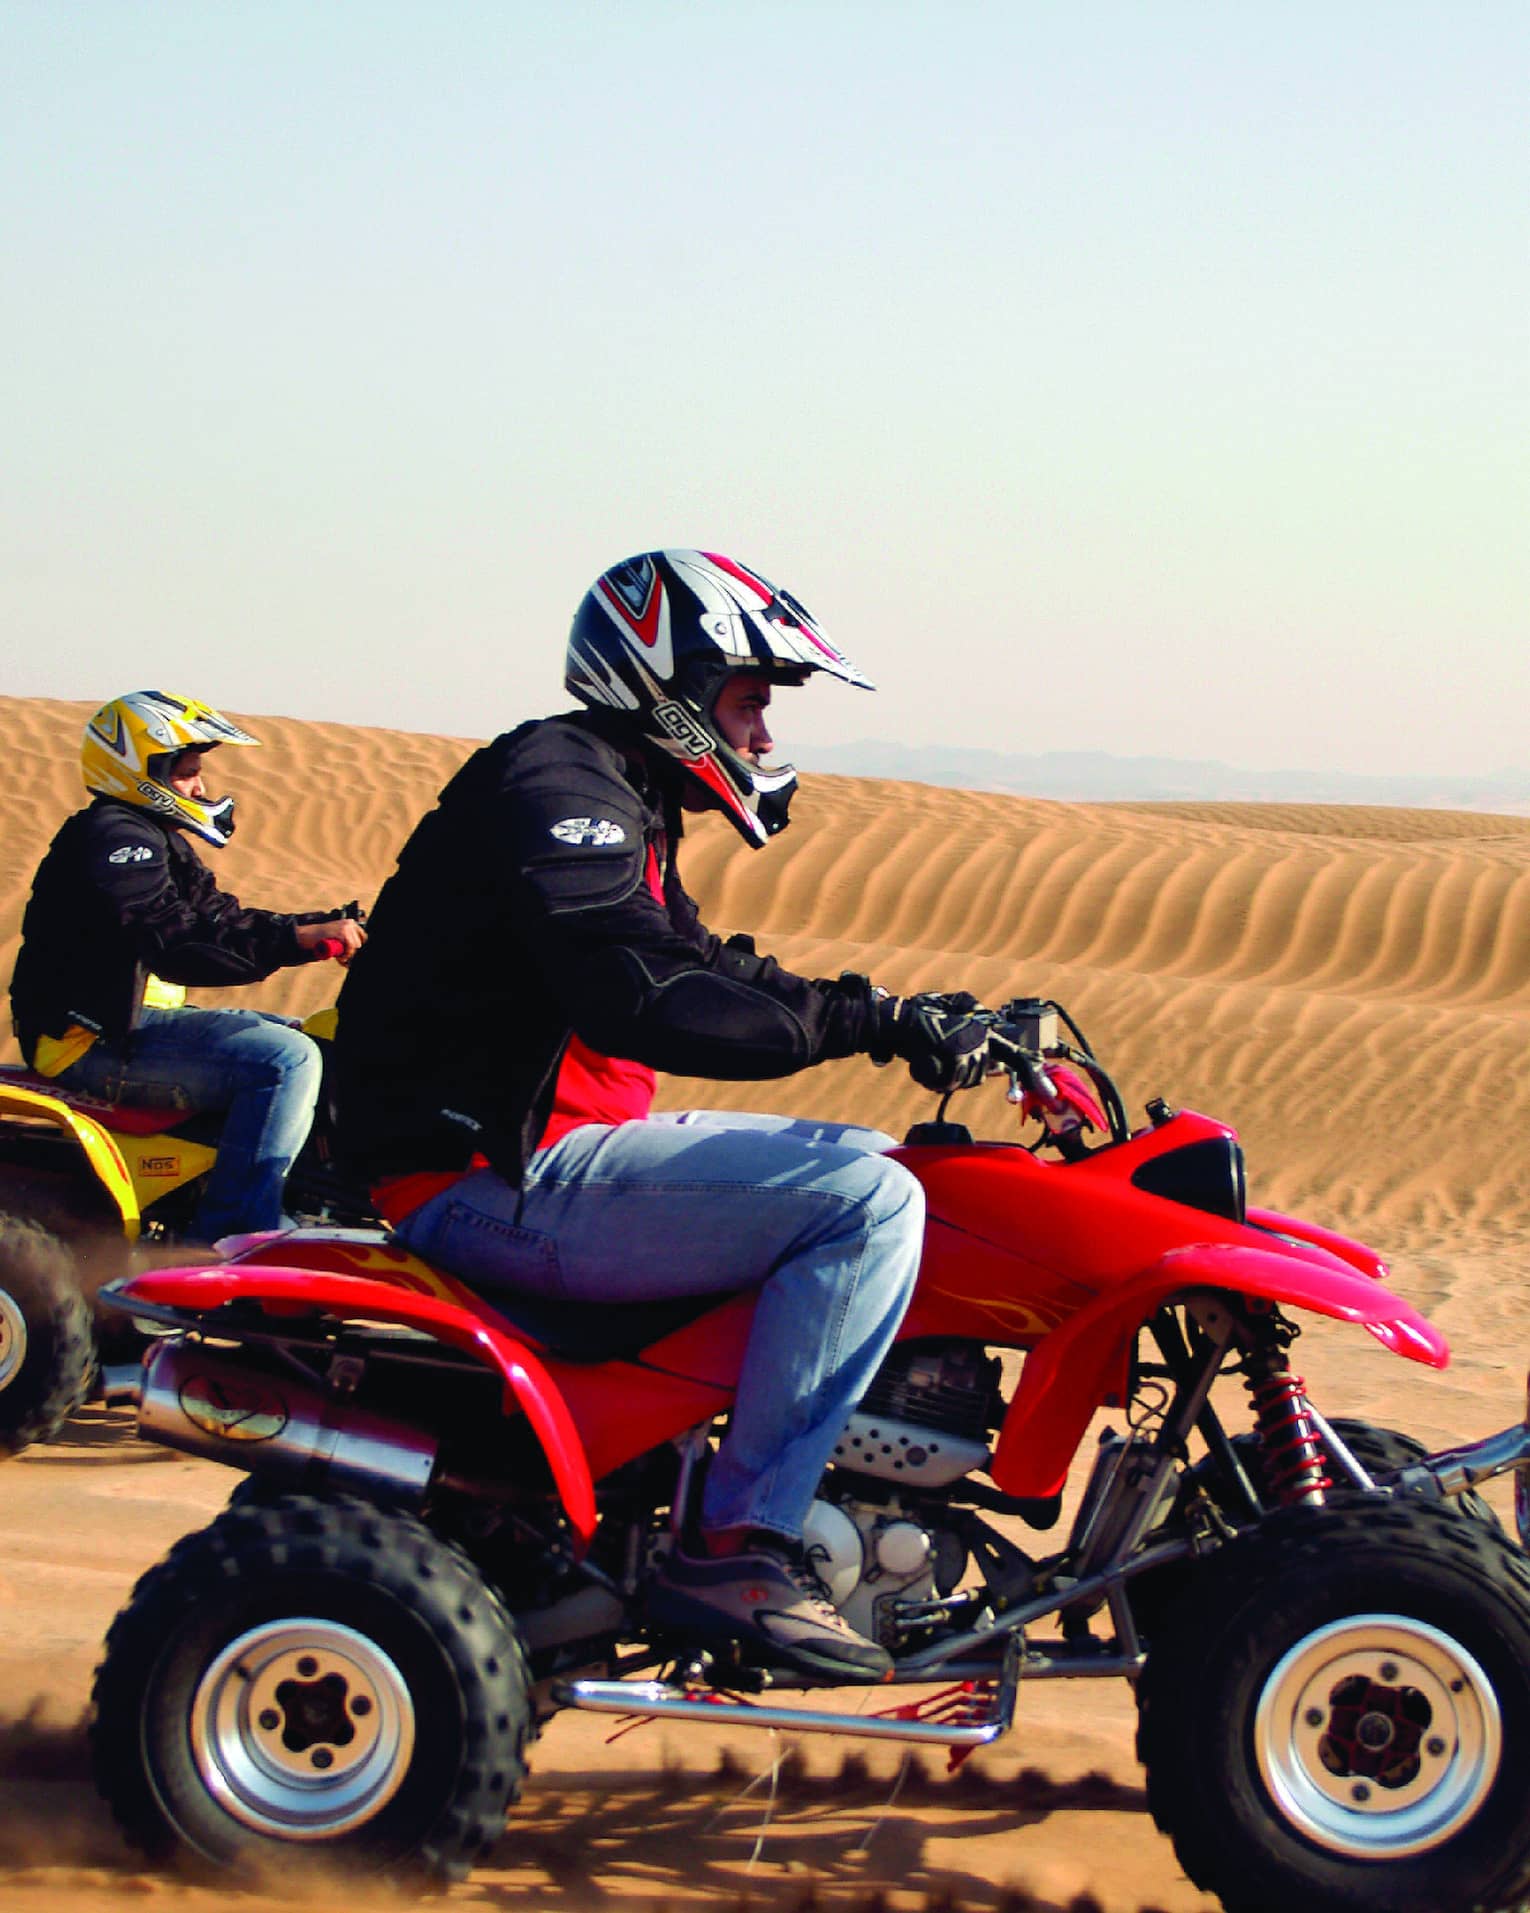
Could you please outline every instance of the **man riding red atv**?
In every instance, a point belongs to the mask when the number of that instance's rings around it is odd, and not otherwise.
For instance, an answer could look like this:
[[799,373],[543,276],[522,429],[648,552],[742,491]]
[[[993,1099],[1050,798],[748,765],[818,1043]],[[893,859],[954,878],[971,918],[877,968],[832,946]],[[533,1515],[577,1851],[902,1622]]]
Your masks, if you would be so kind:
[[[687,792],[719,805],[751,843],[780,827],[791,774],[763,766],[770,685],[813,669],[860,681],[796,602],[719,555],[664,552],[606,573],[575,617],[568,680],[591,710],[516,731],[471,759],[405,848],[340,1000],[341,1132],[396,1233],[320,1229],[232,1245],[223,1266],[136,1276],[114,1298],[168,1332],[131,1379],[144,1436],[248,1471],[229,1511],[146,1576],[113,1628],[95,1689],[97,1779],[126,1833],[146,1850],[235,1868],[280,1857],[399,1875],[457,1876],[499,1838],[538,1721],[562,1708],[902,1740],[969,1752],[1007,1731],[1023,1679],[1120,1675],[1136,1683],[1150,1803],[1191,1877],[1243,1913],[1301,1901],[1315,1913],[1399,1913],[1426,1905],[1507,1905],[1530,1884],[1530,1569],[1468,1490],[1530,1458],[1530,1427],[1435,1457],[1390,1431],[1321,1416],[1289,1361],[1302,1310],[1360,1326],[1405,1358],[1443,1367],[1447,1348],[1364,1246],[1248,1204],[1238,1137],[1224,1124],[1155,1101],[1134,1130],[1115,1085],[1055,1003],[885,996],[859,977],[812,983],[702,929],[673,864]],[[903,1143],[843,1126],[644,1114],[653,1068],[758,1079],[849,1053],[896,1057],[943,1097],[1001,1074],[1033,1143],[975,1142],[942,1108]],[[1094,1416],[1112,1408],[1065,1540],[1042,1553]],[[1210,1403],[1219,1375],[1242,1384],[1245,1428],[1236,1433]],[[906,1691],[868,1707],[868,1679]]]

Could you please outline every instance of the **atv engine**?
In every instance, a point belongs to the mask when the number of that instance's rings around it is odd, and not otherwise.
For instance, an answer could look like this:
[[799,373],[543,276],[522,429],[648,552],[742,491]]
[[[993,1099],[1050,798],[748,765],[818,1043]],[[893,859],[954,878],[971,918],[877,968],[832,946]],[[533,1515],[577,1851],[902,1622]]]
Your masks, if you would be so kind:
[[[989,1465],[989,1435],[1001,1416],[1000,1363],[968,1342],[907,1344],[893,1348],[833,1452],[835,1499],[815,1499],[803,1528],[809,1560],[850,1625],[869,1639],[892,1641],[891,1610],[896,1601],[918,1602],[954,1591],[966,1566],[967,1546],[960,1536],[929,1521],[931,1494]],[[916,1490],[907,1508],[899,1495],[852,1487],[846,1477],[856,1475]]]
[[851,1626],[865,1637],[892,1645],[897,1639],[890,1612],[896,1603],[923,1601],[954,1590],[966,1565],[967,1547],[957,1535],[927,1526],[893,1499],[885,1504],[815,1499],[804,1522],[804,1546],[808,1563],[826,1586],[831,1600]]
[[899,1344],[890,1352],[833,1452],[836,1469],[927,1489],[947,1486],[969,1473],[986,1468],[990,1459],[988,1436],[1003,1414],[999,1385],[1002,1364],[969,1342]]

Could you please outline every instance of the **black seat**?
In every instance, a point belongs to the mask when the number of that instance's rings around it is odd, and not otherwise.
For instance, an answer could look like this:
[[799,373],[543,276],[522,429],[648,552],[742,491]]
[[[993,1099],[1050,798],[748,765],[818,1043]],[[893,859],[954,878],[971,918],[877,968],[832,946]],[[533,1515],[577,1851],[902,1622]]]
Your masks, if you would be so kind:
[[632,1358],[665,1336],[693,1322],[728,1298],[714,1294],[639,1302],[592,1303],[572,1300],[551,1300],[476,1286],[474,1292],[511,1326],[546,1351],[568,1361],[592,1364]]

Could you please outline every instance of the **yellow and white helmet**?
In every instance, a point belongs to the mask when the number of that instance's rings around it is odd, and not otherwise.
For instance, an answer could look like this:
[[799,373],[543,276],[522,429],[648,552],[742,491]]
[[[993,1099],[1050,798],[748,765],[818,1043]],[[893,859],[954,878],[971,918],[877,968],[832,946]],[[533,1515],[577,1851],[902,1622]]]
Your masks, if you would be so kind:
[[182,824],[219,848],[228,841],[234,829],[232,797],[198,800],[178,794],[165,780],[171,763],[181,751],[225,744],[254,745],[260,741],[202,702],[158,691],[142,691],[122,696],[102,706],[87,723],[80,758],[86,790],[153,812],[167,821]]

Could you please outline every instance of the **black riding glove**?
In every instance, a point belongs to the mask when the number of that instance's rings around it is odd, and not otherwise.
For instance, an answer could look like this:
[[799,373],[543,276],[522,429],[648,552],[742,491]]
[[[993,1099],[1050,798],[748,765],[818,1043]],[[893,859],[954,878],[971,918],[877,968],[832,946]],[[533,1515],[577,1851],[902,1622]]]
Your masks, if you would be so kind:
[[874,1061],[885,1062],[896,1056],[908,1063],[913,1080],[923,1087],[936,1092],[969,1088],[980,1082],[987,1073],[991,1026],[974,1013],[982,1008],[975,997],[964,992],[952,994],[926,993],[904,998],[885,998],[877,1006],[877,1028],[866,1049]]

